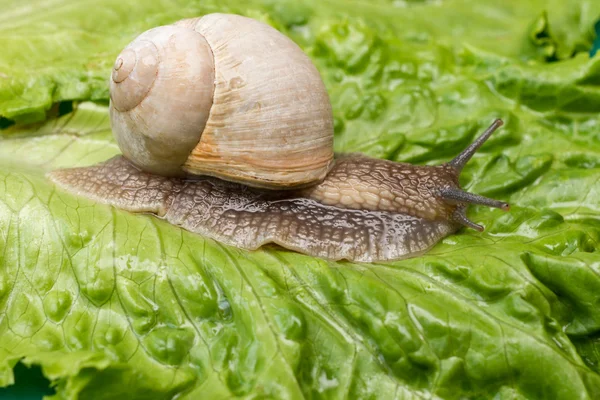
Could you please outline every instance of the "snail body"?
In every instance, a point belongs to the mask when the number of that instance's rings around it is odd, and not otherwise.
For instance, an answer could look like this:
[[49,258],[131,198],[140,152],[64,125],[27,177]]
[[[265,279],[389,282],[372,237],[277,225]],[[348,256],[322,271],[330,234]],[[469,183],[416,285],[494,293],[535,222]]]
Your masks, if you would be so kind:
[[498,119],[477,139],[451,162],[437,166],[421,166],[376,159],[357,154],[333,156],[333,118],[327,94],[317,69],[295,44],[274,29],[248,18],[219,14],[212,14],[201,18],[180,21],[170,26],[151,29],[132,42],[118,57],[111,76],[111,120],[114,133],[123,155],[91,167],[56,170],[48,174],[50,179],[65,190],[131,212],[151,213],[175,225],[232,246],[252,250],[271,243],[299,252],[328,259],[367,262],[399,259],[419,255],[463,225],[479,230],[484,228],[466,219],[467,204],[480,204],[507,210],[509,204],[462,191],[458,181],[461,170],[476,151],[503,122]]
[[123,157],[116,157],[103,164],[85,168],[54,171],[52,178],[59,186],[102,203],[110,204],[126,211],[152,213],[172,224],[232,246],[252,251],[266,244],[273,243],[298,252],[333,260],[345,259],[362,262],[388,260],[421,254],[433,244],[456,229],[458,225],[449,220],[429,220],[401,213],[345,208],[327,205],[308,197],[295,197],[289,192],[258,190],[239,184],[208,177],[190,180],[156,175],[141,171]]

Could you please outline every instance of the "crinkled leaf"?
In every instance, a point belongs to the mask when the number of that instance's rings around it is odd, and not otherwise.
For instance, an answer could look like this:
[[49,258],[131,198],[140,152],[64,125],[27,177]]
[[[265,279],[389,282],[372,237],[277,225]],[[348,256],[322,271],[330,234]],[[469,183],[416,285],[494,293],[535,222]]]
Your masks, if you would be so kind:
[[[600,58],[578,53],[589,51],[600,8],[597,1],[504,2],[448,1],[298,2],[251,1],[57,2],[4,2],[0,25],[3,47],[0,60],[0,126],[18,123],[1,131],[0,168],[0,386],[11,384],[15,362],[39,365],[56,386],[58,398],[112,399],[261,397],[268,398],[520,398],[591,399],[600,396],[600,313],[598,305],[600,278]],[[330,92],[335,114],[336,151],[362,151],[374,156],[420,163],[446,162],[498,116],[507,123],[466,167],[461,180],[467,189],[511,201],[511,213],[474,206],[468,216],[487,227],[483,234],[465,230],[444,240],[425,256],[393,263],[371,265],[327,262],[272,247],[250,252],[233,249],[172,226],[150,215],[134,215],[78,198],[54,188],[42,174],[53,168],[90,165],[117,154],[106,111],[108,71],[116,54],[133,36],[152,26],[212,11],[240,13],[267,21],[297,41],[318,64]],[[73,113],[59,105],[77,99]]]

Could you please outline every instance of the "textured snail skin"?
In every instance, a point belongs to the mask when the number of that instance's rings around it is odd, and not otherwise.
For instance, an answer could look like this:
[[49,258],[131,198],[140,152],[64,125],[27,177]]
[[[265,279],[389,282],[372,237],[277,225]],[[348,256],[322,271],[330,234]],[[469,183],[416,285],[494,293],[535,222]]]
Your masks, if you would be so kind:
[[443,200],[439,195],[440,189],[450,187],[458,187],[458,173],[451,165],[431,166],[416,166],[409,164],[370,158],[357,154],[339,156],[327,179],[320,184],[301,191],[301,196],[314,199],[324,204],[345,208],[406,214],[430,220],[447,219],[452,215],[456,207]]
[[319,184],[302,190],[271,190],[259,189],[210,177],[195,176],[190,178],[166,177],[142,171],[122,155],[95,166],[52,171],[47,176],[65,190],[127,211],[152,213],[182,228],[239,248],[253,250],[271,242],[302,253],[327,259],[366,262],[393,260],[419,255],[463,225],[480,231],[484,229],[466,218],[467,204],[479,204],[509,210],[509,204],[460,190],[458,181],[461,170],[473,155],[503,122],[498,119],[477,139],[449,163],[436,166],[420,166],[371,158],[358,154],[338,156],[336,164]]
[[[239,248],[253,250],[270,243],[313,256],[335,260],[344,259],[361,262],[384,261],[418,255],[458,228],[461,224],[448,220],[431,220],[400,213],[342,208],[323,204],[315,199],[296,197],[290,192],[261,190],[209,177],[190,180],[165,177],[143,172],[120,155],[96,166],[53,171],[49,176],[58,185],[71,192],[127,211],[152,213],[182,228]],[[336,175],[329,173],[327,180],[336,181]]]

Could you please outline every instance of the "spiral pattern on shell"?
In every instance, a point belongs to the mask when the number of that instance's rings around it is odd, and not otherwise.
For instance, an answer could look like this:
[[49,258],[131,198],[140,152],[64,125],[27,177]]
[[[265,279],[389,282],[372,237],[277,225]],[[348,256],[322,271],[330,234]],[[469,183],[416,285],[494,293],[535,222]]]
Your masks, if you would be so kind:
[[198,141],[208,118],[214,91],[214,64],[211,51],[205,39],[198,32],[178,26],[171,25],[152,29],[141,35],[121,52],[116,61],[112,71],[110,87],[111,95],[111,118],[113,130],[123,154],[144,170],[168,176],[182,174],[181,167]]
[[120,111],[128,111],[140,104],[146,96],[154,83],[157,76],[159,63],[158,50],[152,42],[146,41],[140,41],[125,49],[118,57],[113,67],[112,76],[113,87],[112,92],[113,103],[115,108]]
[[200,18],[183,20],[171,25],[154,28],[142,34],[126,47],[116,59],[111,76],[111,122],[116,139],[124,155],[141,169],[166,176],[188,174],[209,175],[258,187],[281,188],[306,186],[322,180],[333,164],[333,119],[328,94],[318,71],[306,54],[291,40],[270,26],[242,16],[223,14],[210,14]]

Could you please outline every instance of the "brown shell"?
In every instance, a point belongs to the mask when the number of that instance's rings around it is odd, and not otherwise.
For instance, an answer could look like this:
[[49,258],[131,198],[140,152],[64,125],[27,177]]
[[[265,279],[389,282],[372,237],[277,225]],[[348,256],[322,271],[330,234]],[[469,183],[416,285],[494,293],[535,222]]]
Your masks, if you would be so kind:
[[[330,101],[319,73],[311,61],[294,42],[270,26],[246,17],[224,14],[211,14],[200,18],[184,20],[170,26],[156,28],[142,35],[123,51],[116,62],[111,83],[111,117],[115,134],[125,156],[144,170],[165,175],[176,175],[185,172],[196,175],[208,175],[253,186],[276,189],[306,186],[323,179],[333,164],[333,122]],[[131,109],[130,89],[122,90],[128,82],[127,77],[148,77],[146,87],[142,82],[133,97],[141,100]],[[156,47],[155,55],[145,55],[146,62],[127,61],[139,48],[148,53]],[[157,73],[135,73],[138,66],[153,68]],[[125,68],[134,71],[128,75],[119,71]],[[177,155],[169,157],[173,147]],[[200,56],[211,60],[198,61]],[[185,131],[182,140],[179,129]],[[129,107],[119,106],[124,101]]]

